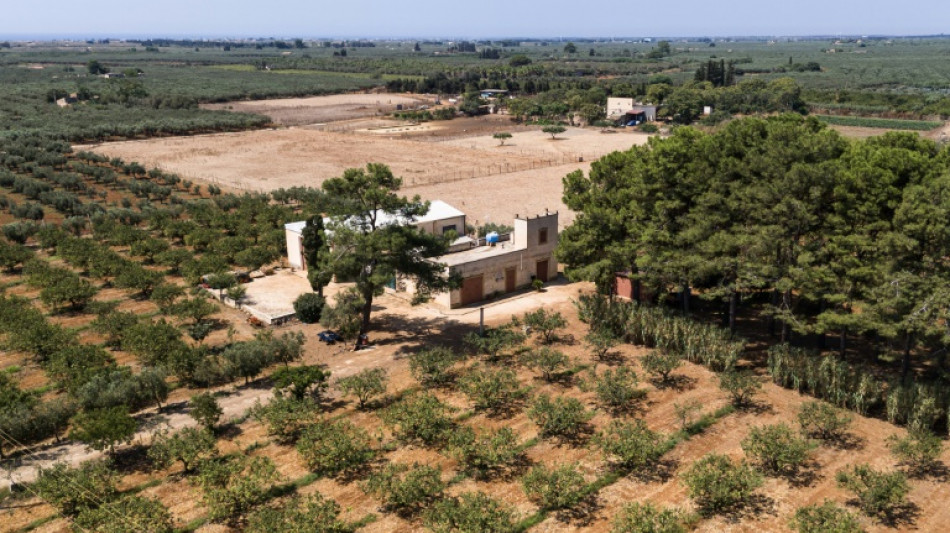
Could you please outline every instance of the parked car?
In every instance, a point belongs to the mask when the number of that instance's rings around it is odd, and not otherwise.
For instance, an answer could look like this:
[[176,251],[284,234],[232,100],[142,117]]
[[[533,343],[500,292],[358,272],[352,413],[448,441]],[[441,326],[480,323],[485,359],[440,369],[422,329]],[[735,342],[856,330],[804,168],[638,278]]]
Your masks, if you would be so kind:
[[326,330],[318,333],[318,339],[321,341],[331,345],[335,344],[337,342],[343,342],[344,339],[336,333],[330,330]]

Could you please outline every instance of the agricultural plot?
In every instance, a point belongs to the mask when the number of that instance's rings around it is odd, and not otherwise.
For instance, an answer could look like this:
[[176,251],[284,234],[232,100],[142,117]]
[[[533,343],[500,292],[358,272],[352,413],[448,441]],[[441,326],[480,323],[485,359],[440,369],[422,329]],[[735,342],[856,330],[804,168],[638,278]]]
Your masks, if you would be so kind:
[[[504,118],[482,118],[430,123],[439,131],[410,135],[382,135],[357,130],[344,133],[298,128],[101,144],[88,148],[105,155],[141,161],[145,164],[234,190],[266,191],[297,186],[319,187],[325,179],[340,175],[344,169],[365,166],[366,162],[385,161],[404,182],[404,190],[428,200],[442,199],[464,210],[474,221],[506,223],[516,214],[543,212],[545,208],[567,214],[561,218],[561,225],[570,224],[571,218],[561,200],[563,176],[575,170],[587,170],[590,162],[610,152],[646,142],[647,135],[627,132],[608,135],[592,129],[570,128],[555,140],[537,128],[515,128]],[[318,99],[333,113],[341,101],[349,101],[353,95],[342,97],[324,97],[302,100],[301,105],[315,106]],[[513,138],[501,145],[491,134],[498,131],[514,131]],[[372,100],[377,95],[362,95]]]

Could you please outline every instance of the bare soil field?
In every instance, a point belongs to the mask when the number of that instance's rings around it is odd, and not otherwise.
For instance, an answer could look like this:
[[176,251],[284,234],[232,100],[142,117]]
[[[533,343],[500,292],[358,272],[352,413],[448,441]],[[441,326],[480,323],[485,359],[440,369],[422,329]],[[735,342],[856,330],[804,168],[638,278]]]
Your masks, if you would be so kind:
[[382,93],[366,93],[364,94],[347,94],[301,98],[273,99],[267,100],[206,104],[200,106],[205,109],[244,112],[265,115],[271,118],[274,123],[287,126],[311,124],[385,115],[395,110],[397,105],[410,106],[431,105],[435,98],[416,95]]
[[[325,179],[340,175],[345,168],[363,167],[370,162],[384,162],[402,179],[405,194],[418,194],[425,200],[445,200],[467,213],[473,223],[495,222],[508,224],[515,214],[537,213],[547,209],[560,211],[562,228],[573,219],[561,201],[563,176],[577,169],[588,171],[590,162],[608,153],[647,142],[648,135],[631,132],[604,134],[597,129],[573,128],[553,139],[537,127],[516,126],[502,116],[427,123],[388,135],[362,128],[345,132],[322,131],[312,128],[295,128],[111,143],[84,147],[109,156],[121,158],[232,189],[262,191],[297,186],[319,187]],[[504,130],[514,135],[502,145],[491,134]]]

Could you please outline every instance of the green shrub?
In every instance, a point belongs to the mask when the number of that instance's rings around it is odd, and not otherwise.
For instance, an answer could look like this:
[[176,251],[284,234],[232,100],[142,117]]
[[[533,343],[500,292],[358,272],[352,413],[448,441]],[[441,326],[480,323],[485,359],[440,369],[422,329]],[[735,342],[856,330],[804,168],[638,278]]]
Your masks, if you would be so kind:
[[215,397],[210,392],[205,392],[192,396],[189,402],[191,409],[188,414],[201,425],[206,428],[209,432],[213,432],[215,427],[223,413]]
[[826,500],[820,505],[810,505],[798,508],[790,524],[792,528],[799,533],[863,533],[864,529],[853,514],[839,507],[832,500]]
[[517,437],[510,428],[502,428],[494,431],[486,430],[478,434],[469,425],[454,430],[447,444],[448,450],[447,455],[454,458],[467,470],[473,471],[478,477],[487,477],[491,471],[509,464],[517,458],[521,452]]
[[798,415],[798,419],[802,432],[809,437],[821,439],[826,441],[840,439],[851,424],[852,418],[849,414],[825,402],[819,401],[810,401],[802,404]]
[[270,487],[278,478],[276,469],[272,461],[265,457],[252,458],[241,455],[216,460],[206,461],[202,463],[195,481],[202,490],[203,502],[209,511],[208,517],[213,521],[227,520],[233,524],[240,517],[265,499]]
[[528,412],[528,417],[539,427],[539,431],[542,437],[550,437],[555,436],[570,439],[577,438],[586,428],[586,424],[595,414],[586,410],[581,402],[575,398],[560,396],[553,399],[548,395],[542,394],[536,398]]
[[646,391],[638,388],[638,380],[637,375],[630,367],[622,366],[615,369],[607,369],[599,375],[594,370],[590,370],[590,379],[593,383],[585,382],[584,388],[593,390],[601,404],[609,410],[617,412],[629,409],[634,402],[646,396]]
[[537,332],[540,336],[543,343],[550,343],[556,340],[558,332],[567,326],[566,320],[561,313],[556,311],[550,312],[543,308],[523,314],[522,320],[526,326],[528,326],[532,332]]
[[737,407],[743,407],[749,405],[753,400],[755,396],[762,387],[762,383],[755,375],[748,371],[733,371],[722,372],[719,376],[720,389],[728,394],[733,404]]
[[639,131],[646,133],[656,133],[660,130],[656,124],[648,122],[644,122],[638,126]]
[[335,501],[324,498],[320,493],[313,493],[306,497],[296,496],[289,501],[283,503],[277,507],[268,507],[257,510],[249,515],[246,529],[247,533],[348,533],[352,531],[351,527],[339,519],[340,507]]
[[608,459],[616,459],[625,469],[640,470],[656,463],[666,450],[665,440],[660,434],[649,429],[641,419],[631,422],[620,420],[612,420],[604,430],[595,435],[594,440],[595,445],[599,447]]
[[446,486],[441,479],[441,471],[434,467],[413,463],[411,467],[407,465],[390,463],[380,471],[373,474],[362,484],[364,491],[379,498],[387,508],[406,514],[415,512],[438,496]]
[[498,360],[502,353],[510,349],[523,344],[525,340],[525,335],[515,330],[513,325],[487,329],[481,337],[475,332],[468,334],[464,339],[465,344],[473,351],[478,354],[485,354],[490,362]]
[[32,487],[40,497],[65,516],[75,516],[88,509],[94,509],[103,503],[113,500],[118,494],[116,483],[120,477],[102,461],[89,461],[76,468],[71,468],[65,463],[56,463],[47,469],[41,469],[37,478]]
[[345,395],[355,395],[358,399],[360,409],[365,408],[369,400],[386,392],[388,379],[386,370],[382,368],[365,369],[356,374],[337,380],[337,388]]
[[321,422],[308,427],[301,434],[295,447],[311,471],[323,475],[332,475],[357,469],[373,458],[375,454],[370,437],[366,432],[345,419],[333,422]]
[[750,430],[749,434],[741,443],[742,449],[762,471],[772,474],[794,474],[808,458],[810,453],[814,446],[794,433],[785,423],[754,427]]
[[129,413],[124,405],[79,412],[72,420],[72,428],[69,435],[71,439],[75,439],[84,443],[94,450],[112,452],[117,444],[131,442],[137,428],[137,422]]
[[514,371],[506,369],[475,369],[466,374],[461,381],[461,389],[473,403],[476,410],[486,410],[497,414],[509,408],[515,403],[521,400],[526,395],[527,390],[522,388]]
[[439,346],[433,348],[425,349],[410,355],[409,360],[410,374],[423,385],[442,385],[452,380],[453,375],[450,369],[459,359],[448,347]]
[[291,396],[297,400],[302,400],[308,397],[319,401],[329,385],[328,380],[330,376],[330,372],[317,365],[304,365],[300,366],[277,368],[271,375],[277,397],[282,395],[284,390],[289,390]]
[[314,400],[307,398],[299,400],[291,396],[275,397],[267,404],[256,403],[251,409],[250,414],[256,420],[265,425],[268,435],[274,438],[279,444],[292,444],[298,439],[302,431],[313,423],[319,415],[320,410],[318,405]]
[[862,464],[837,472],[836,479],[838,486],[851,491],[858,499],[861,508],[868,516],[882,516],[889,515],[898,508],[906,504],[906,495],[910,491],[905,475],[900,472],[887,473],[876,471],[866,464]]
[[199,462],[216,454],[216,442],[213,434],[205,428],[185,428],[174,434],[169,434],[167,430],[156,434],[148,451],[148,456],[155,466],[161,468],[167,468],[177,461],[182,461],[185,473],[190,473]]
[[137,532],[160,533],[171,533],[175,530],[171,513],[159,500],[132,495],[106,503],[99,508],[83,510],[73,522],[73,529],[80,532],[93,531],[100,533],[128,533]]
[[744,463],[736,463],[725,455],[709,454],[694,463],[682,475],[682,479],[687,488],[688,493],[704,513],[714,513],[727,510],[745,502],[752,496],[753,491],[762,484],[762,478],[754,469]]
[[571,366],[571,360],[567,355],[560,351],[547,347],[543,347],[526,354],[524,361],[528,366],[540,372],[544,380],[548,382],[553,382],[558,380]]
[[468,492],[456,497],[439,500],[423,517],[423,523],[435,533],[511,533],[517,530],[514,520],[514,512],[511,507],[500,502],[481,492]]
[[929,431],[921,429],[909,431],[906,436],[891,435],[887,440],[888,447],[893,455],[903,464],[909,467],[913,474],[922,474],[932,469],[938,464],[940,456],[943,450],[943,442],[941,438]]
[[433,395],[426,393],[419,393],[407,397],[392,405],[381,413],[381,417],[384,423],[393,428],[393,433],[398,440],[405,443],[412,442],[420,442],[426,445],[433,445],[441,443],[448,437],[448,432],[454,424],[447,414],[447,407]]
[[583,499],[586,483],[583,476],[573,464],[566,464],[550,469],[543,465],[538,465],[532,468],[522,479],[522,488],[528,498],[544,509],[565,509],[575,506]]
[[670,379],[670,374],[682,364],[682,359],[676,354],[663,350],[653,350],[641,359],[641,365],[646,372],[654,379],[662,383],[669,383]]
[[585,342],[596,358],[601,360],[605,359],[610,350],[617,346],[621,341],[614,332],[608,328],[601,327],[595,328],[593,326],[585,336]]
[[681,510],[674,508],[667,508],[661,509],[649,502],[644,504],[638,503],[632,503],[624,506],[620,512],[613,518],[611,533],[685,533],[692,528],[695,517]]
[[305,324],[313,324],[319,322],[323,309],[326,303],[324,298],[316,293],[304,293],[297,297],[293,304],[294,310],[298,319]]

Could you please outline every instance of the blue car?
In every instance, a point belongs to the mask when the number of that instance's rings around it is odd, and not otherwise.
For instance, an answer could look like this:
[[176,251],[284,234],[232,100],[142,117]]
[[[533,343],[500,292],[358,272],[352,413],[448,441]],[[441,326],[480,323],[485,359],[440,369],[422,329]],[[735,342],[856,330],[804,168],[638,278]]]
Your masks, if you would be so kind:
[[337,342],[341,342],[344,340],[341,336],[330,330],[326,330],[318,333],[318,339],[321,341],[331,345],[335,344]]

